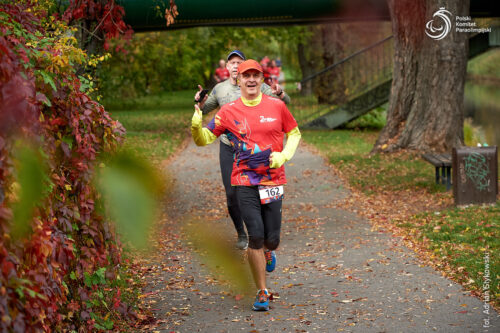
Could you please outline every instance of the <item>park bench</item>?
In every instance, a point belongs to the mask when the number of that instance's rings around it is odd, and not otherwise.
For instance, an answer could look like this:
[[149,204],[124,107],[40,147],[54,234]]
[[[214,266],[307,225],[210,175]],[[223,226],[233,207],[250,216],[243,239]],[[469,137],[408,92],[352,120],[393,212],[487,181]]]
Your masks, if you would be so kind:
[[445,184],[448,191],[451,187],[451,169],[452,163],[451,158],[451,154],[423,154],[422,158],[431,164],[435,167],[435,174],[436,184]]

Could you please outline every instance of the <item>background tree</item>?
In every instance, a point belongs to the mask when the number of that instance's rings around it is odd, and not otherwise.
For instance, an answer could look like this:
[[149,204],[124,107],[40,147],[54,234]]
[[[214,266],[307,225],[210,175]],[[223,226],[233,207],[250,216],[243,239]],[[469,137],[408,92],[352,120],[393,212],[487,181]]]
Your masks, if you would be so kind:
[[374,152],[389,152],[401,149],[414,149],[422,151],[450,152],[452,147],[463,145],[464,93],[468,48],[467,34],[457,32],[452,28],[447,36],[440,40],[434,40],[425,34],[426,22],[433,18],[432,14],[442,7],[452,13],[452,23],[455,16],[466,16],[469,12],[469,0],[453,0],[439,1],[427,0],[388,0],[392,20],[395,48],[393,78],[386,125],[383,129],[373,149]]
[[[386,22],[374,21],[376,22],[339,22],[303,27],[304,32],[302,38],[297,41],[297,52],[303,79],[309,77],[366,47],[391,35],[390,23]],[[343,104],[361,92],[369,80],[374,78],[369,76],[377,68],[382,69],[385,65],[383,53],[376,55],[373,51],[356,56],[308,81],[303,82],[301,93],[307,95],[315,94],[319,103],[337,104]]]
[[[297,42],[297,53],[301,71],[302,79],[311,76],[319,70],[321,65],[321,58],[318,50],[321,50],[321,39],[316,37],[320,34],[320,28],[317,26],[310,25],[312,26],[303,27],[303,37]],[[301,95],[312,95],[313,91],[313,81],[310,80],[305,82],[301,89]]]
[[[322,43],[322,55],[323,63],[325,67],[333,64],[339,61],[346,56],[344,49],[345,47],[347,34],[344,32],[340,23],[333,23],[331,24],[325,24],[320,26],[321,35],[319,36]],[[342,70],[337,67],[328,72],[320,78],[316,91],[317,98],[319,103],[342,104],[346,102],[347,97],[345,93],[346,88]]]

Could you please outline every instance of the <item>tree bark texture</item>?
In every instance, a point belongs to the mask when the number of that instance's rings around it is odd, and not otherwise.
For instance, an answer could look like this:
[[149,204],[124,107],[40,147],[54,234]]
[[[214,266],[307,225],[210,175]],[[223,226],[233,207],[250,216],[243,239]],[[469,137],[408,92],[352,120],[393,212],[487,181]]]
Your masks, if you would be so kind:
[[[307,58],[305,48],[306,50],[306,46],[302,43],[298,43],[297,47],[299,64],[302,72],[302,77],[305,78],[313,74],[314,72],[314,67],[310,63],[310,62]],[[311,95],[313,91],[312,88],[312,80],[305,82],[301,87],[301,95],[307,96]]]
[[[383,129],[373,149],[374,152],[388,152],[404,149],[408,149],[429,152],[451,152],[452,147],[463,146],[464,96],[468,49],[468,34],[455,31],[455,16],[468,16],[470,0],[388,0],[391,15],[394,40],[394,57],[393,78],[386,125]],[[451,28],[447,36],[438,41],[425,34],[426,22],[434,20],[437,27],[444,22],[432,15],[442,7],[450,12]]]
[[79,47],[87,52],[88,55],[92,55],[97,54],[102,52],[104,43],[104,35],[101,30],[95,30],[96,23],[90,20],[83,20],[76,26],[77,30],[78,28],[76,36],[79,43]]
[[[342,70],[339,68],[335,68],[320,76],[316,91],[319,103],[326,103],[339,105],[345,103],[347,100],[345,92],[346,88]],[[345,56],[344,51],[344,45],[346,42],[344,36],[345,35],[341,27],[340,23],[334,23],[332,24],[326,24],[321,26],[321,37],[323,52],[323,63],[324,67],[329,66],[340,60]]]
[[[317,38],[317,37],[320,32],[319,28],[311,26],[307,27],[311,33],[311,35],[306,41],[298,43],[297,49],[298,53],[298,57],[303,79],[313,74],[318,70],[322,68],[320,52],[321,53],[322,48],[321,45],[321,39]],[[313,91],[313,83],[315,79],[305,82],[301,89],[301,94],[305,96],[312,95]]]

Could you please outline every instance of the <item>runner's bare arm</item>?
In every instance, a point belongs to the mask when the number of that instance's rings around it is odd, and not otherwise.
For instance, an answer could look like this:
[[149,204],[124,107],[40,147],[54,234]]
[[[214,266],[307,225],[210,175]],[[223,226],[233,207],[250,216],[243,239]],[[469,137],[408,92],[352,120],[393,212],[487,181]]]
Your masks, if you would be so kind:
[[270,160],[270,168],[280,168],[283,164],[291,159],[295,153],[301,138],[301,134],[298,127],[296,127],[286,134],[287,136],[287,141],[285,146],[282,152],[275,152],[271,153]]
[[191,131],[193,139],[196,145],[200,146],[204,146],[213,143],[218,137],[205,127],[202,127],[202,113],[198,105],[195,105],[195,111],[192,118]]
[[[269,96],[275,97],[281,99],[285,104],[289,104],[291,101],[290,97],[284,91],[279,84],[275,83],[274,85],[273,83],[274,88],[264,83],[263,83],[261,87],[261,92]],[[280,93],[279,95],[277,94]]]

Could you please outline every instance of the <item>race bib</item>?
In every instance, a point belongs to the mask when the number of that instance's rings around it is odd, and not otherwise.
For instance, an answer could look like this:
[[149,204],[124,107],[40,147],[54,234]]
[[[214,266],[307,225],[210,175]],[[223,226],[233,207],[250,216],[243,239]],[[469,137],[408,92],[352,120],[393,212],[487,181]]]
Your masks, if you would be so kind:
[[258,187],[261,204],[266,204],[283,199],[284,195],[283,185],[272,185],[268,186],[260,186]]

